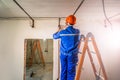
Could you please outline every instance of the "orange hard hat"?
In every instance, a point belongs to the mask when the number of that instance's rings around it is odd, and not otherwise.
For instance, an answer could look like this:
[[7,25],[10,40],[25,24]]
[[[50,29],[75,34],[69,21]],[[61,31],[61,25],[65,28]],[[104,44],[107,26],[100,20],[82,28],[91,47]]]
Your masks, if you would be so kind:
[[72,25],[74,25],[76,22],[76,17],[73,15],[68,15],[70,16],[66,17],[66,23],[68,23]]

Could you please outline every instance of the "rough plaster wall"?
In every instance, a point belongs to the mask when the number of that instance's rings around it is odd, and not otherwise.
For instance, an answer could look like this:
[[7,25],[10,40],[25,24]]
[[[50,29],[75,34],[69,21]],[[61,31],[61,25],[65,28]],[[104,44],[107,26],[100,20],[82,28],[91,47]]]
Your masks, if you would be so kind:
[[52,38],[53,31],[54,32],[55,32],[57,28],[58,22],[58,20],[56,19],[44,19],[42,20],[38,20],[40,21],[36,20],[35,23],[35,28],[31,28],[29,24],[29,21],[25,20],[1,20],[0,23],[0,64],[1,62],[0,71],[3,73],[0,73],[0,79],[3,80],[23,80],[23,75],[24,71],[23,73],[24,67],[24,39],[29,38],[38,38],[36,39],[43,38]]
[[48,48],[48,52],[46,52],[46,62],[48,62],[49,64],[49,62],[52,63],[53,63],[53,40],[52,39],[48,39],[48,44],[47,42]]
[[[119,38],[120,32],[119,34],[120,30],[120,25],[119,20],[120,22],[120,18],[118,15],[117,19],[114,19],[114,18],[111,20],[112,24],[112,29],[111,31],[111,27],[108,22],[107,24],[107,28],[104,27],[104,18],[101,18],[99,15],[99,18],[94,18],[97,16],[93,16],[86,18],[88,17],[84,18],[80,18],[78,15],[79,19],[79,23],[78,21],[77,26],[79,26],[79,28],[83,34],[87,34],[88,32],[92,32],[94,34],[96,42],[97,42],[98,49],[100,50],[101,55],[103,62],[104,65],[107,73],[108,79],[109,80],[120,80],[120,75],[119,77],[120,72],[120,68],[119,70],[120,65],[119,61],[120,55],[119,56],[120,48],[120,42],[119,44],[120,36]],[[91,69],[91,64],[89,64],[89,58],[86,57],[84,67],[84,71],[83,69],[81,80],[94,80],[91,77],[93,73],[91,70],[92,68]],[[97,66],[98,66],[97,63],[94,64]],[[96,62],[98,61],[94,61]]]
[[[29,21],[23,20],[1,20],[0,23],[0,64],[1,62],[0,71],[3,73],[0,73],[0,76],[1,80],[21,80],[23,79],[24,53],[24,39],[29,38],[41,38],[45,39],[48,38],[52,38],[52,34],[57,30],[57,26],[58,24],[57,19],[43,19],[41,20],[36,20],[35,23],[35,28],[32,29],[29,24]],[[78,27],[81,31],[81,33],[85,34],[89,32],[92,32],[94,35],[102,57],[109,80],[120,80],[120,75],[119,77],[120,71],[119,67],[120,67],[119,59],[120,55],[119,56],[120,48],[120,44],[119,42],[117,48],[111,44],[114,42],[111,42],[108,36],[110,33],[111,32],[109,26],[108,28],[104,28],[103,24],[104,25],[102,20],[97,19],[84,19],[80,18],[79,21],[76,26],[80,26]],[[89,62],[89,60],[86,56],[84,67],[83,65],[84,70],[82,72],[81,80],[93,80],[94,77],[93,74],[91,66]],[[53,80],[56,80],[57,78],[57,71],[58,64],[57,66],[58,54],[57,56],[58,49],[57,40],[54,40],[54,49],[53,54],[54,58],[54,65],[53,67],[54,71],[53,76]],[[120,28],[119,28],[120,24],[118,23],[117,23],[119,26],[115,26],[114,29],[117,28],[118,31],[120,31]],[[61,22],[64,23],[64,21]],[[111,36],[112,37],[114,38],[115,37]]]

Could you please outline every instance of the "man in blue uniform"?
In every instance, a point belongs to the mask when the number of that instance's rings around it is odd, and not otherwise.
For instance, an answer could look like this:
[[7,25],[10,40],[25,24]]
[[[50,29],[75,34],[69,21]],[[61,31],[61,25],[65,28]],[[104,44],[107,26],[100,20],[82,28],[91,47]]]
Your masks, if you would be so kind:
[[76,17],[74,15],[70,15],[66,18],[66,22],[67,26],[66,29],[62,29],[60,28],[57,32],[53,34],[53,38],[55,39],[59,39],[59,38],[61,39],[60,46],[60,53],[61,69],[61,75],[60,80],[73,80],[75,79],[76,69],[76,64],[78,60],[78,51],[79,53],[78,45],[80,41],[80,32],[77,28],[76,30],[73,25],[76,23]]

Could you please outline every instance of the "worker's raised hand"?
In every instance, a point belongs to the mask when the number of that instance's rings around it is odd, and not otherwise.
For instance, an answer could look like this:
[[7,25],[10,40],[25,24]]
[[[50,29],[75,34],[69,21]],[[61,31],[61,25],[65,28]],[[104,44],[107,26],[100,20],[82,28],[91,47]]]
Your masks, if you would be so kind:
[[67,27],[63,25],[58,25],[58,31],[56,32],[58,32],[65,29]]
[[60,25],[60,29],[62,30],[66,28],[66,25]]

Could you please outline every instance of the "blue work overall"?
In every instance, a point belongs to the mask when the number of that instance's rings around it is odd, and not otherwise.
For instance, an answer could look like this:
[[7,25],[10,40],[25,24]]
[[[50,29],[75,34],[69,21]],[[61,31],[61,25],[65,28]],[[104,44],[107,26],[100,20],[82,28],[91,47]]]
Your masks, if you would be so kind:
[[76,29],[72,27],[74,26],[70,25],[64,30],[62,30],[53,34],[53,38],[55,39],[59,39],[59,38],[61,39],[60,46],[60,54],[61,68],[61,73],[60,80],[74,80],[76,71],[76,64],[78,60],[78,51],[79,53],[78,45],[80,41],[80,31],[77,29]]

